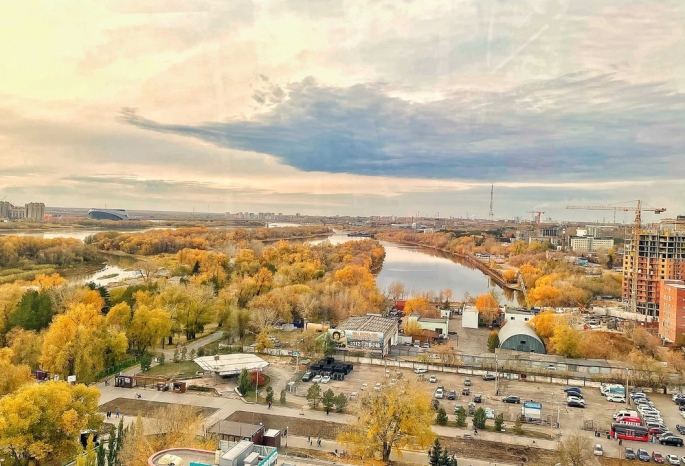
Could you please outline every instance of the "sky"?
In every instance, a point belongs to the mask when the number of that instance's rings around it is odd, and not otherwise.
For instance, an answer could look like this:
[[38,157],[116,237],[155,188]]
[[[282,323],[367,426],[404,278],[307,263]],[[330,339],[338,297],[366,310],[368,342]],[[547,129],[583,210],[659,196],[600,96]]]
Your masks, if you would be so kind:
[[[310,214],[487,217],[494,183],[494,218],[530,218],[529,210],[545,211],[545,218],[594,221],[613,220],[613,212],[566,210],[567,205],[634,205],[636,199],[667,210],[665,217],[685,214],[685,3],[679,0],[448,0],[441,1],[255,0],[82,0],[26,1],[6,3],[0,18],[0,197],[17,204],[35,201],[51,206],[223,212],[276,212]],[[630,222],[631,216],[620,212],[615,220]],[[646,222],[659,219],[653,214],[644,214]]]

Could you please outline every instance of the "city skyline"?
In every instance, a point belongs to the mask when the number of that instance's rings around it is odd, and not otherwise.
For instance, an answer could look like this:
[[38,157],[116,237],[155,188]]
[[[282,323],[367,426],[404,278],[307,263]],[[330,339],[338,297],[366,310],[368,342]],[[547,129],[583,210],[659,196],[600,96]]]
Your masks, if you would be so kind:
[[[109,206],[134,210],[284,211],[311,214],[426,216],[488,218],[491,186],[494,182],[494,218],[527,218],[529,210],[542,210],[551,218],[572,220],[613,219],[613,214],[564,210],[567,204],[611,204],[640,198],[651,206],[668,208],[664,216],[645,215],[645,223],[685,213],[684,155],[685,139],[685,60],[685,6],[675,1],[605,2],[525,1],[503,5],[497,2],[318,2],[294,1],[267,5],[250,2],[86,2],[69,0],[52,9],[28,2],[12,5],[0,23],[1,155],[0,200],[38,199],[50,206],[85,207]],[[617,214],[616,221],[630,223],[631,215]]]

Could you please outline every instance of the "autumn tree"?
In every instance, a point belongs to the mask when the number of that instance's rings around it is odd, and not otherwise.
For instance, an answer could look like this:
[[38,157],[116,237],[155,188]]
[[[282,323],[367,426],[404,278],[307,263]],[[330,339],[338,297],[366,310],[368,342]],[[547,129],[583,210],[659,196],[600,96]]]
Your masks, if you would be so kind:
[[494,321],[500,313],[500,309],[496,300],[492,293],[485,293],[478,296],[475,304],[476,308],[479,312],[483,320],[487,326],[491,326]]
[[37,286],[41,290],[59,286],[66,284],[67,280],[57,273],[50,274],[52,275],[41,274],[37,275],[33,280],[32,285]]
[[580,349],[581,335],[579,331],[573,328],[568,323],[564,322],[555,325],[554,335],[549,340],[550,345],[556,354],[571,358],[576,358],[581,356]]
[[0,348],[0,397],[13,392],[26,383],[32,380],[31,370],[29,366],[23,364],[17,365],[12,364],[13,351],[9,348]]
[[499,335],[498,337],[498,332],[493,330],[494,331],[491,331],[488,337],[487,345],[490,352],[494,352],[496,348],[498,348],[500,344]]
[[570,466],[587,466],[600,464],[594,454],[592,443],[590,439],[584,436],[576,435],[572,435],[565,437],[558,450],[557,455],[562,464]]
[[404,333],[413,337],[416,336],[421,335],[423,331],[422,327],[420,325],[417,320],[409,320],[405,323],[404,328]]
[[156,343],[161,342],[164,337],[169,334],[171,327],[171,319],[168,313],[159,308],[150,309],[146,306],[140,306],[135,312],[126,332],[129,344],[135,355],[139,357],[146,352],[148,348],[153,348]]
[[387,286],[387,294],[390,299],[394,300],[398,300],[403,298],[406,292],[405,286],[402,282],[396,281]]
[[398,452],[408,446],[427,448],[436,437],[431,428],[432,421],[431,396],[415,382],[398,382],[398,384],[378,392],[371,392],[361,399],[355,411],[358,420],[344,427],[338,437],[337,441],[348,446],[354,453],[366,458],[373,458],[379,452],[383,461],[387,462],[393,449]]
[[104,417],[98,413],[99,390],[94,387],[87,387],[81,384],[74,385],[64,382],[49,381],[41,384],[28,384],[21,387],[16,391],[0,399],[0,448],[18,464],[27,464],[31,457],[40,460],[51,457],[63,462],[74,457],[77,451],[80,431],[87,429],[99,429]]
[[6,340],[7,346],[11,349],[13,354],[11,362],[16,365],[24,364],[33,369],[39,368],[39,360],[42,349],[43,334],[15,327],[6,336]]
[[405,314],[417,313],[424,317],[434,316],[435,312],[432,308],[430,303],[428,299],[424,297],[420,296],[416,296],[406,300],[404,310]]
[[137,271],[139,275],[147,286],[152,282],[155,274],[159,269],[158,265],[152,260],[147,259],[139,261],[134,264],[133,269]]
[[546,310],[534,316],[528,324],[530,327],[534,328],[539,337],[545,339],[549,339],[554,335],[555,327],[560,320],[554,312],[553,310]]

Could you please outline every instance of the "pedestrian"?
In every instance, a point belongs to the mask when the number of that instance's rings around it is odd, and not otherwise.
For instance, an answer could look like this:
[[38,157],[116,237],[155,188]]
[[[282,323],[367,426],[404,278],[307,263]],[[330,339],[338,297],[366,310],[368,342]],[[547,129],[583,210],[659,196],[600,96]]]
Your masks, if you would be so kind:
[[309,444],[311,445],[312,443],[311,438],[312,437],[308,436],[308,440],[307,438]]
[[317,443],[318,447],[321,447],[321,438],[318,438]]
[[120,414],[119,410],[117,408],[116,413],[116,418],[119,418]]
[[619,446],[622,446],[622,439],[619,439]]

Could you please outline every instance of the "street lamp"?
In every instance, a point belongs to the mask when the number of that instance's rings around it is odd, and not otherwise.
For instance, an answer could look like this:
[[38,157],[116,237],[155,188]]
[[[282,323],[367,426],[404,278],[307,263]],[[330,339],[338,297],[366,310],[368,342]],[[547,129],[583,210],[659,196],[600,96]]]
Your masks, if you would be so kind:
[[630,369],[626,367],[626,383],[624,392],[626,407],[627,409],[629,406],[628,400],[629,398],[629,375]]
[[289,426],[286,426],[286,431],[285,429],[286,435],[285,434],[286,441],[286,448],[288,445],[288,438]]

